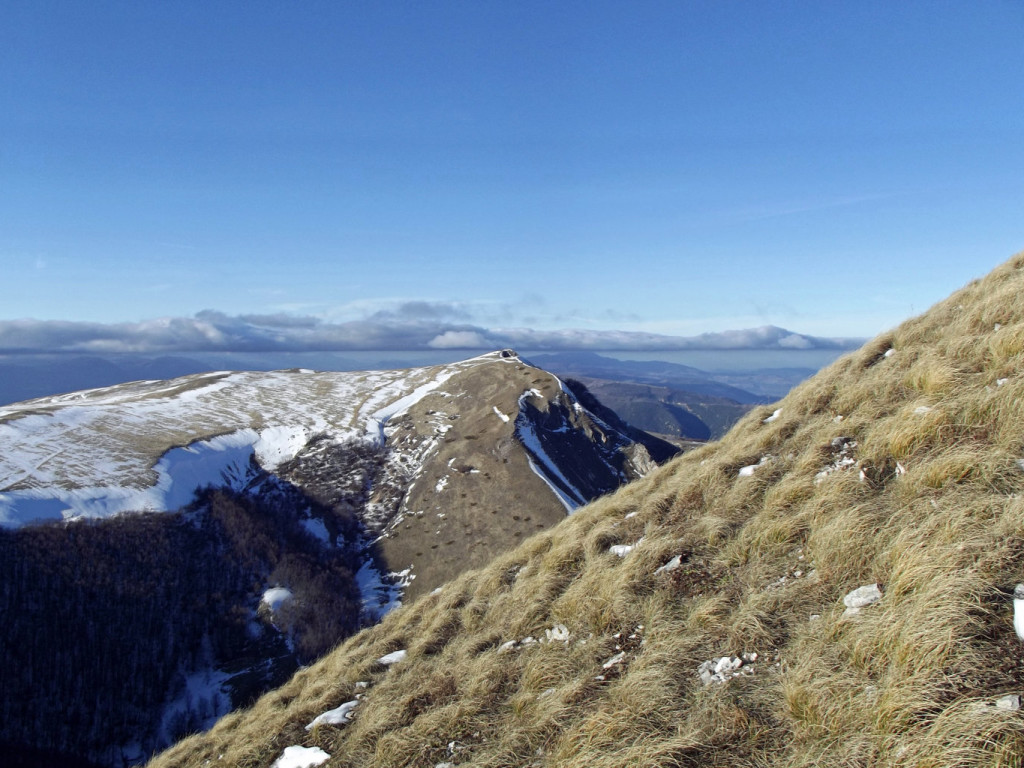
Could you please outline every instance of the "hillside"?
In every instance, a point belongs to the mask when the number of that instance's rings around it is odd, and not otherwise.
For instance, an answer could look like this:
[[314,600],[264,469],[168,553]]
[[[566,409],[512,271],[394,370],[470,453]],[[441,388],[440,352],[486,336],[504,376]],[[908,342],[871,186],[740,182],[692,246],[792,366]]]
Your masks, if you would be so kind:
[[152,767],[209,765],[448,766],[1020,766],[1024,750],[1022,645],[1013,630],[1012,587],[1024,578],[1024,260],[1024,253],[920,316],[875,339],[798,387],[779,404],[752,410],[723,440],[693,451],[530,539],[481,570],[469,572],[351,639],[244,712],[229,715],[207,734],[187,739],[151,762]]
[[9,662],[0,668],[0,753],[29,765],[86,760],[109,766],[131,763],[245,704],[393,608],[512,548],[535,531],[552,526],[580,505],[648,472],[675,449],[630,428],[588,396],[589,410],[560,380],[505,351],[450,365],[395,371],[328,373],[307,370],[208,373],[164,381],[143,381],[0,407],[0,632],[0,646]]
[[[395,573],[411,568],[410,595],[429,590],[471,565],[482,565],[511,542],[555,523],[578,506],[641,475],[676,451],[669,445],[631,429],[610,412],[599,418],[582,406],[560,380],[505,351],[447,365],[391,371],[321,372],[301,369],[271,372],[213,372],[164,381],[145,381],[39,399],[0,408],[0,526],[12,527],[45,520],[104,518],[124,512],[176,510],[188,504],[203,486],[228,487],[239,492],[257,491],[268,476],[292,485],[333,512],[357,515]],[[308,528],[326,540],[334,538],[332,520],[299,513]],[[363,456],[367,443],[381,447],[378,457]]]
[[667,435],[676,438],[703,441],[720,438],[747,412],[755,406],[719,397],[683,391],[652,385],[581,377],[580,379],[593,394],[627,422],[651,433]]

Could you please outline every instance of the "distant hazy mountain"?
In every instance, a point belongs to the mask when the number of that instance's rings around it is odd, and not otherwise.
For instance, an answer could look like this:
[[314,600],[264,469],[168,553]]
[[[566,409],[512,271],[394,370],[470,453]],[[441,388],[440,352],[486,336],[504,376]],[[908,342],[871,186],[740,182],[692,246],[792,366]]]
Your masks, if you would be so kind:
[[629,427],[586,393],[504,351],[450,365],[397,371],[320,373],[308,370],[197,374],[166,381],[144,381],[38,399],[0,409],[0,616],[0,645],[17,650],[18,663],[0,667],[0,745],[30,761],[46,753],[116,765],[138,758],[242,704],[408,598],[423,594],[563,519],[572,510],[647,472],[676,449]]
[[637,361],[621,360],[585,351],[573,351],[548,354],[531,355],[530,360],[546,369],[560,374],[610,380],[651,384],[698,394],[730,399],[739,403],[749,404],[766,402],[766,398],[735,386],[720,382],[713,374],[685,365],[660,361]]
[[210,370],[210,363],[183,357],[164,356],[155,358],[131,356],[119,356],[115,359],[99,356],[75,355],[17,355],[0,357],[0,405],[41,397],[113,385],[130,381],[153,379],[167,379]]
[[532,355],[530,360],[560,375],[578,379],[606,405],[629,423],[640,429],[673,437],[700,440],[716,439],[724,435],[735,422],[754,405],[770,402],[782,396],[800,381],[815,373],[812,369],[770,369],[721,373],[708,372],[689,366],[667,362],[621,360],[585,351]]

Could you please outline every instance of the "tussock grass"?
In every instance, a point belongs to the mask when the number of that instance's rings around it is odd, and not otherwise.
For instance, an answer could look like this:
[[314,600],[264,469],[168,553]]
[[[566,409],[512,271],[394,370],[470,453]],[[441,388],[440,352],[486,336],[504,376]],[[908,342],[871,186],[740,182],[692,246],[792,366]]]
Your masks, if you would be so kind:
[[[1024,715],[993,706],[1001,695],[1024,692],[1024,645],[1014,635],[1008,591],[1024,574],[1024,349],[1024,253],[927,312],[871,342],[804,383],[777,406],[754,409],[720,442],[697,449],[531,539],[482,570],[470,572],[352,639],[246,711],[227,716],[209,733],[186,740],[152,761],[151,766],[268,765],[290,744],[318,745],[332,754],[331,766],[434,766],[441,762],[479,766],[1020,766],[1024,760]],[[749,674],[705,687],[696,671],[703,661],[756,652]],[[304,730],[314,716],[353,697],[359,680],[369,682],[351,725]],[[871,582],[881,585],[883,598],[854,616],[844,616],[843,595]],[[523,644],[557,625],[568,628],[570,640]],[[375,659],[400,647],[409,649],[408,660],[385,669]],[[838,445],[851,444],[850,461],[837,468]],[[638,545],[623,558],[609,550],[619,544]],[[739,477],[740,467],[758,465],[751,477]],[[656,572],[677,555],[679,568]],[[763,423],[779,406],[780,418]]]

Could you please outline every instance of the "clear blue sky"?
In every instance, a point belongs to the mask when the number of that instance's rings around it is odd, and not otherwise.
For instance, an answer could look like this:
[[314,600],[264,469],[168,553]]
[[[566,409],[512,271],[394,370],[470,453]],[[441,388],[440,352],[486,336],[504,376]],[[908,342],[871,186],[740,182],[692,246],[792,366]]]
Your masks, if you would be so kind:
[[0,32],[0,319],[135,321],[215,310],[229,315],[291,313],[336,321],[356,319],[411,301],[485,327],[600,328],[687,335],[770,323],[817,336],[869,336],[893,326],[1024,248],[1024,2],[636,2],[143,2],[5,1]]

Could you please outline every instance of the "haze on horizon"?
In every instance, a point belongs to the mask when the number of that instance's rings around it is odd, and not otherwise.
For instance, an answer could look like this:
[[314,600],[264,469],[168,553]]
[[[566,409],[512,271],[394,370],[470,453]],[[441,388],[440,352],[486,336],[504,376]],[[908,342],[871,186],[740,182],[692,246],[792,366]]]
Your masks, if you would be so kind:
[[1024,200],[1024,52],[1024,7],[1018,3],[859,2],[770,4],[749,2],[383,3],[224,4],[41,0],[7,7],[0,37],[0,348],[44,352],[91,338],[138,339],[141,351],[166,329],[196,334],[198,348],[224,348],[209,333],[245,326],[287,343],[303,334],[416,333],[419,347],[440,348],[507,338],[578,340],[682,337],[775,326],[795,332],[778,338],[871,337],[928,306],[1024,247],[1020,224]]

